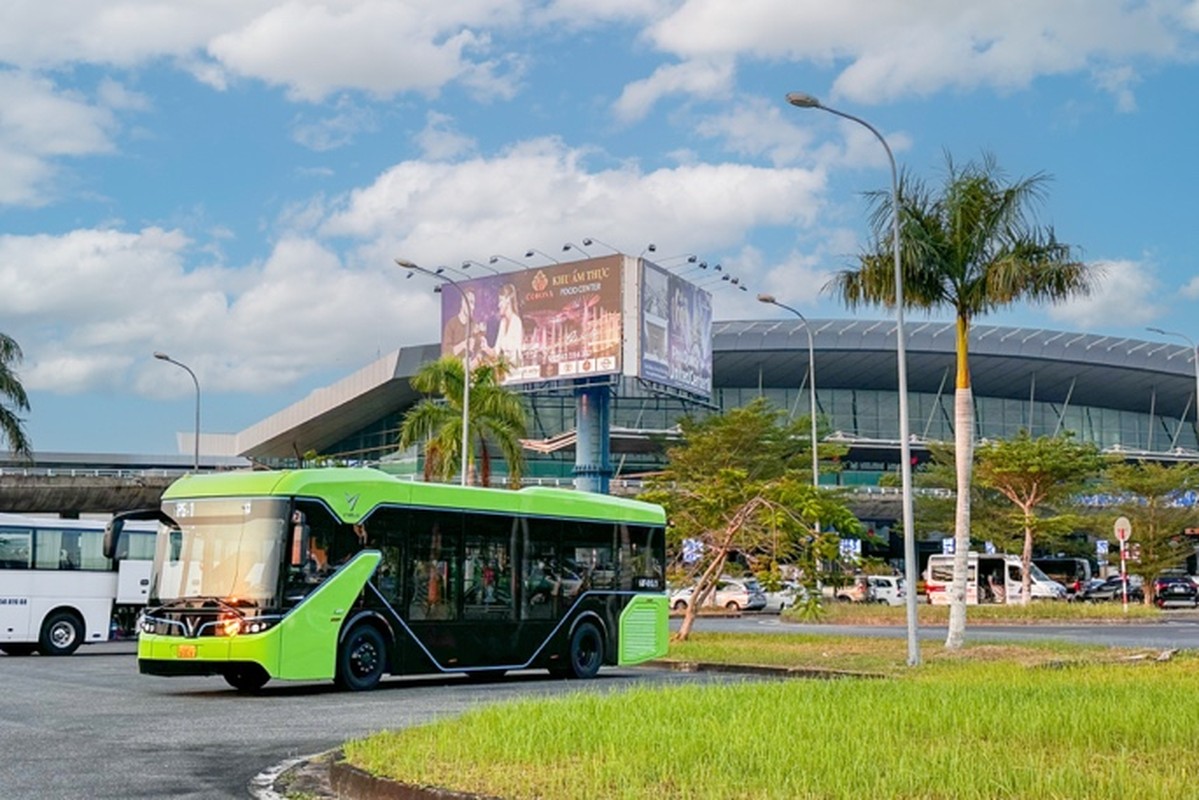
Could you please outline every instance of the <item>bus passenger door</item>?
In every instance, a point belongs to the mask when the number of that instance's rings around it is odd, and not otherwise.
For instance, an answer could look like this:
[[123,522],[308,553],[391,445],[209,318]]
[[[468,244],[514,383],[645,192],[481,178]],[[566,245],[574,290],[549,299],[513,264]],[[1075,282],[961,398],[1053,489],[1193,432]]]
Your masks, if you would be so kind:
[[147,604],[153,562],[148,560],[121,560],[118,566],[118,579],[116,603],[123,605],[143,605]]

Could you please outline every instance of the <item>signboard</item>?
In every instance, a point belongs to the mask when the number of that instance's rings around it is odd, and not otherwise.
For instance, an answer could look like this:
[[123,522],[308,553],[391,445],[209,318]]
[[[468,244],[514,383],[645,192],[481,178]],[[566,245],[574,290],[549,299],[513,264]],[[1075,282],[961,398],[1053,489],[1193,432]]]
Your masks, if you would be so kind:
[[641,286],[639,374],[642,378],[709,398],[712,392],[712,317],[711,294],[698,286],[651,263],[643,261]]
[[861,555],[861,540],[856,538],[841,538],[839,541],[839,550],[841,557],[847,560],[858,560]]
[[1127,542],[1131,535],[1131,524],[1127,517],[1121,516],[1116,521],[1114,525],[1114,531],[1116,539],[1122,544]]
[[502,358],[510,365],[503,384],[525,384],[619,373],[622,367],[622,256],[614,255],[490,276],[443,285],[441,355],[463,357],[469,341],[471,364]]

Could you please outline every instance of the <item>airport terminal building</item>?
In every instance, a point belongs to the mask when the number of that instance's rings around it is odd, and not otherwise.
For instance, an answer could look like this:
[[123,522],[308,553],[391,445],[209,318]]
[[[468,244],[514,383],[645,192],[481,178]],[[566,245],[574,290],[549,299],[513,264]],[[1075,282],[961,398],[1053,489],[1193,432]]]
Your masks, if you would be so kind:
[[[978,438],[1007,438],[1026,428],[1036,437],[1068,431],[1108,452],[1161,461],[1199,460],[1195,413],[1195,354],[1189,347],[1164,342],[1041,329],[979,325],[972,331],[970,356]],[[616,375],[600,381],[611,394],[611,454],[615,481],[655,469],[661,463],[663,439],[669,439],[682,416],[720,412],[762,396],[797,417],[809,414],[807,333],[798,318],[712,323],[712,395],[709,403],[634,377]],[[405,411],[421,398],[409,382],[419,368],[442,353],[439,343],[404,346],[233,436],[234,453],[271,466],[290,464],[311,453],[343,461],[384,461],[397,470],[419,471],[418,454],[397,452],[398,430]],[[896,324],[888,320],[810,319],[815,363],[817,411],[833,439],[848,449],[840,473],[823,476],[827,483],[876,486],[882,473],[899,469]],[[909,420],[914,458],[927,459],[926,441],[953,441],[954,323],[907,321]],[[528,476],[535,480],[570,480],[574,463],[575,399],[570,390],[550,385],[525,389],[529,409]]]

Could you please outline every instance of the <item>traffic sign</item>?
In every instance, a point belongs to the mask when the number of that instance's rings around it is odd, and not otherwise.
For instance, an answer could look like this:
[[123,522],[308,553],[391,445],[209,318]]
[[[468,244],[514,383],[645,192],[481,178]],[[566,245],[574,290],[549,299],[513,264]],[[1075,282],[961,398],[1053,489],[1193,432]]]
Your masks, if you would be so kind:
[[1114,525],[1114,533],[1117,540],[1123,544],[1127,542],[1131,535],[1131,524],[1127,517],[1121,516],[1116,521]]

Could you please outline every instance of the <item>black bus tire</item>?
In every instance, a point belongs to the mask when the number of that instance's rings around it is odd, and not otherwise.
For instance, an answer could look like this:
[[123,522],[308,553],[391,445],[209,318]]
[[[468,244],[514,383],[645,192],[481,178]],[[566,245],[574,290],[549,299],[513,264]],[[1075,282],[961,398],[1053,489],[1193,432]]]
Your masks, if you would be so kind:
[[82,622],[76,614],[68,611],[59,611],[50,615],[43,624],[37,648],[40,653],[47,656],[63,656],[73,654],[84,638],[84,632]]
[[594,677],[603,663],[604,655],[604,641],[600,630],[591,622],[582,622],[575,630],[571,637],[570,648],[570,658],[567,676],[572,678],[585,679]]
[[223,676],[227,683],[236,690],[244,692],[255,692],[259,690],[269,681],[270,677],[266,670],[260,665],[252,663],[239,664],[228,669]]
[[365,691],[375,688],[383,675],[386,667],[386,646],[383,635],[372,625],[362,624],[353,628],[345,638],[339,647],[337,657],[335,682],[340,688],[352,691]]

